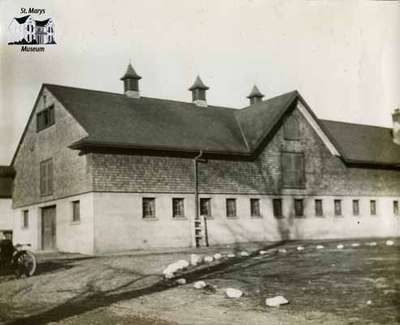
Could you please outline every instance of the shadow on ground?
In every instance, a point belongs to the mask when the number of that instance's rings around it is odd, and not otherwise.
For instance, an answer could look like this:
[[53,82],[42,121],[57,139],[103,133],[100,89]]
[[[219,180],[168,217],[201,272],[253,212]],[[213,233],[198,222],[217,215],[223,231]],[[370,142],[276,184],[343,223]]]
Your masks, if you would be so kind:
[[[117,287],[109,290],[101,291],[95,289],[94,287],[88,286],[86,290],[78,295],[68,300],[64,303],[42,313],[26,317],[20,318],[7,322],[8,325],[25,324],[33,324],[37,325],[60,321],[69,317],[79,315],[98,308],[107,306],[121,301],[128,300],[148,295],[170,289],[177,286],[174,280],[164,280],[161,276],[149,275],[144,275]],[[188,283],[207,278],[215,274],[223,272],[228,272],[230,268],[238,267],[243,264],[247,265],[261,262],[258,260],[251,261],[251,258],[258,254],[259,249],[248,256],[242,257],[237,257],[216,262],[207,265],[203,265],[177,275],[177,277],[185,277]],[[77,259],[68,259],[57,262],[48,261],[43,263],[40,270],[41,274],[71,267],[72,268]],[[153,283],[142,288],[128,289],[132,286],[139,283],[144,280],[150,280],[154,278]],[[276,248],[285,244],[287,242],[280,242],[261,248],[265,250]],[[269,257],[273,258],[274,254]]]

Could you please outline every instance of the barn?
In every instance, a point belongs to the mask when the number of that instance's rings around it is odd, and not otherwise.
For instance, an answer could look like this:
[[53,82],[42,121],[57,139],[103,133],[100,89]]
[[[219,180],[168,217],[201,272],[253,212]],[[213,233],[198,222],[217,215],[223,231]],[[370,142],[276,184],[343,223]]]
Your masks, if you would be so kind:
[[15,174],[13,182],[14,239],[20,242],[30,242],[35,250],[54,250],[92,254],[134,249],[148,249],[162,247],[196,247],[244,242],[340,238],[400,236],[400,197],[400,111],[393,112],[393,128],[387,128],[319,119],[298,91],[291,91],[267,100],[256,86],[250,93],[248,106],[240,109],[214,106],[207,102],[207,87],[199,76],[190,88],[192,101],[185,102],[145,97],[140,94],[140,77],[130,64],[123,78],[123,93],[114,93],[50,84],[42,85],[11,164]]

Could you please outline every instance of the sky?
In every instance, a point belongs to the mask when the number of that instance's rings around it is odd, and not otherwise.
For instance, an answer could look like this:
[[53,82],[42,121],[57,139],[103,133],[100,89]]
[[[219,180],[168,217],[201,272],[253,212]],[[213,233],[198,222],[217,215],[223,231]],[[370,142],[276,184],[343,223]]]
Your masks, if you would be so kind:
[[[142,96],[191,101],[189,88],[198,73],[210,89],[207,94],[208,104],[244,108],[248,103],[246,97],[254,84],[269,98],[297,88],[319,118],[391,127],[391,112],[400,105],[400,1],[344,0],[137,0],[130,1],[118,0],[70,0],[34,1],[0,0],[0,165],[10,163],[42,83],[51,83],[121,93],[124,88],[119,78],[123,75],[130,59],[137,72],[144,78],[140,82]],[[45,14],[32,16],[38,20],[54,18],[57,45],[47,46],[44,53],[21,52],[21,47],[7,45],[8,26],[13,17],[20,17],[21,8],[45,9]]]

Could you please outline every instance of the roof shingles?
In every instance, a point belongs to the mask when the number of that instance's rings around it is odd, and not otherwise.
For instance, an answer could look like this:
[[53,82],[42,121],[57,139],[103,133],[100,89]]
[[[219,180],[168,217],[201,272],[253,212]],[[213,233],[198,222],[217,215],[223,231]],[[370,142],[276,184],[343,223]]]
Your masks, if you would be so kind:
[[[205,152],[230,155],[253,155],[263,141],[280,122],[285,113],[299,100],[306,104],[298,92],[294,91],[260,102],[239,110],[230,108],[213,106],[202,108],[191,103],[143,97],[136,99],[119,94],[46,84],[45,85],[90,135],[70,147],[77,149],[92,145],[115,147],[197,152],[201,150]],[[338,150],[345,162],[369,164],[398,166],[400,162],[400,146],[395,145],[392,140],[391,129],[385,128],[321,120],[315,117],[318,123],[338,147]]]

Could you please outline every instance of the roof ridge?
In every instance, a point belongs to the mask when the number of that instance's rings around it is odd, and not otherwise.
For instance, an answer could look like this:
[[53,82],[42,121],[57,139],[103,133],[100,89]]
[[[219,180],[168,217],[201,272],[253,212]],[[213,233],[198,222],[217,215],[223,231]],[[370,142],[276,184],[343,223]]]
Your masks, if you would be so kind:
[[[102,93],[114,95],[118,96],[122,96],[128,99],[132,99],[121,93],[117,93],[108,91],[98,90],[85,88],[70,86],[56,84],[44,83],[43,86],[50,86],[68,88],[80,90],[87,91]],[[154,97],[141,96],[140,98],[159,100],[173,102],[177,103],[192,104],[192,102],[186,101],[182,101],[171,99],[160,98]],[[208,107],[226,109],[234,111],[240,110],[240,108],[229,107],[225,106],[213,105],[208,105]],[[193,104],[193,108],[196,108],[200,110],[207,110],[208,108],[199,107]],[[136,100],[138,99],[134,99],[132,100]]]

